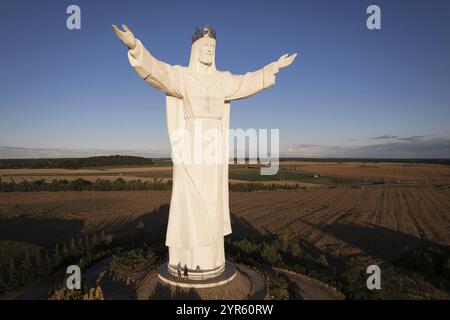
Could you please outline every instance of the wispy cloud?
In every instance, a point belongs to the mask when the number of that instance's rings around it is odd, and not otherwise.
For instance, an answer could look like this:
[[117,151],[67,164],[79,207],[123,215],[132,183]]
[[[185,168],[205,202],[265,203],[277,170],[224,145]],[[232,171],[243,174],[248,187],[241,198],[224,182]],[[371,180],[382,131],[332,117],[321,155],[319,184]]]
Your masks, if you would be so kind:
[[370,138],[368,139],[375,140],[380,140],[389,139],[393,139],[397,138],[397,136],[386,134],[384,135],[378,136]]
[[434,137],[427,139],[413,139],[389,142],[371,145],[351,146],[308,145],[304,144],[296,145],[290,145],[283,148],[279,151],[282,157],[325,157],[360,158],[450,158],[450,138],[444,137]]
[[[386,134],[378,136],[369,138],[369,140],[386,140],[390,139],[402,141],[420,141],[426,138],[432,137],[435,135],[420,135],[405,137],[396,136],[396,135],[395,135]],[[354,141],[358,139],[356,139],[351,140]]]
[[416,135],[418,136],[402,137],[397,139],[397,140],[406,141],[420,141],[424,139],[425,138],[430,137],[427,135]]

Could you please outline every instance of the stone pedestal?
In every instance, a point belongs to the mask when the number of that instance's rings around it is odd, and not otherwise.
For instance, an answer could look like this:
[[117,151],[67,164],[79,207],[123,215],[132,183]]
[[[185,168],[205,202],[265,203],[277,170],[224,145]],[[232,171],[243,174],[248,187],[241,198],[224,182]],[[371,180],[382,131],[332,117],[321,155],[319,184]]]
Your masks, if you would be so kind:
[[161,265],[160,267],[158,276],[160,280],[166,283],[177,287],[188,288],[209,288],[225,284],[233,280],[238,272],[232,262],[226,261],[224,265],[214,270],[202,270],[198,271],[194,270],[188,270],[188,276],[184,276],[183,270],[181,270],[181,277],[178,273],[177,266],[171,266],[167,262]]

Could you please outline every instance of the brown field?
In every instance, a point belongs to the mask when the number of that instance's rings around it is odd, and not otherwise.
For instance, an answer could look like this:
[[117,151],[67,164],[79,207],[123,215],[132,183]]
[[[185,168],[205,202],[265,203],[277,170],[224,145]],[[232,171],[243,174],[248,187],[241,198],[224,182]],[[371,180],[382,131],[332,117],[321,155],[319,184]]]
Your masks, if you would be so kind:
[[[285,235],[303,240],[323,249],[337,250],[342,255],[361,253],[363,248],[358,247],[359,243],[385,249],[390,253],[395,254],[395,244],[401,245],[406,240],[411,240],[411,246],[421,241],[428,241],[450,245],[450,189],[407,187],[390,187],[386,188],[348,189],[313,189],[286,191],[258,192],[241,192],[231,193],[230,200],[231,213],[235,219],[248,223],[255,233]],[[47,244],[84,232],[91,232],[103,229],[122,231],[135,226],[142,218],[158,225],[166,223],[170,192],[163,191],[116,191],[112,192],[56,192],[0,193],[0,239],[23,240]],[[57,220],[72,227],[59,234]],[[249,232],[241,228],[241,224],[236,224],[235,232]],[[55,222],[53,233],[45,233],[47,229],[52,230],[52,222]],[[154,220],[152,215],[159,216]]]
[[98,179],[113,180],[120,178],[126,181],[136,180],[139,179],[144,182],[159,178],[166,180],[172,177],[172,171],[171,167],[135,167],[125,168],[120,168],[83,169],[70,170],[72,169],[0,169],[0,177],[3,182],[14,182],[19,183],[22,181],[32,181],[42,179],[49,181],[56,179],[61,179],[73,180],[78,178],[82,178],[90,181],[94,181]]
[[[353,177],[376,180],[417,182],[418,186],[378,186],[363,188],[310,188],[287,191],[283,190],[267,192],[232,192],[230,196],[233,236],[243,236],[248,237],[275,234],[295,239],[319,252],[365,268],[370,264],[389,261],[414,248],[430,244],[450,245],[450,190],[448,186],[450,171],[448,166],[420,164],[365,163],[334,163],[282,162],[283,166],[294,167],[305,172],[322,173],[339,177]],[[28,192],[0,193],[0,240],[25,241],[47,246],[68,241],[81,233],[106,230],[117,235],[135,233],[137,224],[142,221],[147,230],[156,229],[165,231],[170,199],[170,191],[120,191],[92,192]],[[29,179],[44,177],[49,179],[56,176],[89,178],[100,177],[116,178],[118,173],[125,179],[131,179],[133,174],[171,173],[170,168],[122,168],[103,170],[26,170],[2,170],[2,179],[8,176]],[[424,297],[425,292],[433,297],[449,299],[449,294],[435,288],[421,278],[405,278],[393,272],[390,284],[392,293],[400,287],[406,292],[402,297]]]
[[[322,248],[333,247],[333,242],[339,238],[334,227],[344,224],[358,226],[370,233],[371,237],[379,233],[384,235],[381,228],[420,239],[446,244],[450,244],[450,188],[443,187],[376,187],[361,189],[319,189],[309,188],[305,190],[240,193],[231,193],[231,209],[233,215],[248,222],[258,232],[264,233],[287,234],[293,237],[298,237]],[[88,232],[103,228],[117,228],[155,210],[161,206],[169,206],[170,192],[135,191],[137,192],[49,192],[27,193],[0,193],[0,219],[9,219],[0,221],[0,238],[6,239],[5,232],[10,233],[7,226],[10,219],[54,219],[77,220],[79,225],[77,232]],[[365,164],[361,162],[337,163],[282,161],[282,167],[294,167],[305,172],[322,173],[346,178],[351,177],[374,179],[413,181],[425,183],[450,182],[450,166],[427,164],[378,163]],[[135,168],[112,168],[69,170],[63,169],[8,169],[0,170],[2,181],[12,177],[16,182],[24,180],[64,178],[73,179],[81,177],[93,181],[98,178],[107,179],[115,179],[119,177],[128,180],[139,178],[144,181],[171,176],[171,167],[137,167]],[[382,237],[371,242],[390,242]],[[241,182],[231,178],[231,182]],[[313,184],[303,183],[308,186]]]
[[231,199],[231,207],[233,215],[247,221],[257,232],[283,235],[304,240],[322,249],[336,250],[341,255],[351,255],[364,252],[362,245],[386,250],[385,254],[396,254],[395,247],[407,240],[411,240],[411,246],[421,241],[430,241],[449,245],[450,217],[450,189],[444,189],[405,187],[388,187],[390,188],[354,189],[317,189],[293,191],[283,191],[247,193],[233,193]]

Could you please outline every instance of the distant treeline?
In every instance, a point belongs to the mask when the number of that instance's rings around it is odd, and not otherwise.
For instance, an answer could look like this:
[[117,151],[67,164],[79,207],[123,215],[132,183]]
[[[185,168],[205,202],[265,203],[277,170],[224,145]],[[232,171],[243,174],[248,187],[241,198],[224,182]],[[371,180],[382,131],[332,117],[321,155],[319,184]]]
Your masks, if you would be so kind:
[[[10,182],[2,182],[0,178],[0,192],[27,192],[50,191],[125,191],[148,190],[163,191],[172,189],[172,180],[163,181],[162,179],[155,179],[152,181],[143,182],[140,180],[125,181],[122,177],[112,181],[111,180],[99,179],[93,182],[80,178],[74,180],[60,179],[54,179],[50,182],[42,179],[31,181],[21,181],[20,183]],[[305,187],[295,184],[284,184],[242,183],[237,183],[235,184],[229,184],[230,191],[237,192],[241,192],[262,191],[300,189]]]
[[450,159],[405,159],[383,158],[280,158],[280,164],[283,164],[282,161],[293,161],[316,162],[357,162],[378,163],[382,162],[393,163],[420,163],[435,164],[439,164],[450,165]]
[[[154,159],[135,156],[117,155],[111,156],[100,156],[81,158],[50,158],[16,159],[0,159],[0,169],[12,169],[33,168],[38,169],[53,168],[74,169],[95,167],[118,166],[129,166],[154,165],[157,160],[167,160],[170,164],[170,159]],[[399,159],[377,158],[280,158],[281,165],[285,161],[323,162],[357,162],[378,163],[382,162],[395,163],[418,163],[439,164],[450,165],[450,159]],[[235,163],[236,160],[230,163]]]
[[115,166],[121,166],[152,165],[155,163],[153,159],[134,156],[115,155],[113,156],[100,156],[84,158],[57,158],[23,159],[0,159],[0,169],[11,169],[34,168],[38,169],[47,168],[55,168],[74,169],[94,167]]

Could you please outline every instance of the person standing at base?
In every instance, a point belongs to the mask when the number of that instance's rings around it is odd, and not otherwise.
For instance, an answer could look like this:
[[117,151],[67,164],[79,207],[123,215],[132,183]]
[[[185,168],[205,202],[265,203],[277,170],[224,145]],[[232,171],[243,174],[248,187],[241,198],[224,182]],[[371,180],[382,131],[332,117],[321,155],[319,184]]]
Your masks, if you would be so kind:
[[177,267],[178,280],[180,280],[182,275],[181,274],[181,264],[179,263]]

